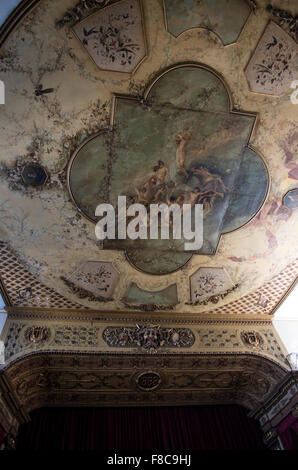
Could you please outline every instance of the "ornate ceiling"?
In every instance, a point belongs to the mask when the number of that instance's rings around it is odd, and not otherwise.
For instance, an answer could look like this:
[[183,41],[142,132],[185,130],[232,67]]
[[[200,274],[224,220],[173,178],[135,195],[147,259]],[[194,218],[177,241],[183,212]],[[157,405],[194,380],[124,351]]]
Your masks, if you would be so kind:
[[[204,390],[215,389],[213,402],[234,400],[252,408],[285,377],[285,352],[269,321],[297,278],[297,189],[298,171],[297,106],[292,85],[297,76],[297,32],[295,2],[279,0],[277,8],[268,7],[267,0],[233,0],[195,1],[159,0],[44,0],[23,2],[17,12],[1,30],[0,79],[5,83],[5,105],[0,105],[0,285],[10,316],[4,333],[9,364],[5,379],[29,410],[33,394],[37,405],[68,401],[67,389],[77,404],[86,404],[84,383],[93,390],[89,400],[99,400],[98,389],[110,391],[106,404],[115,403],[112,387],[126,389],[122,404],[150,401],[136,384],[143,379],[135,375],[133,353],[139,353],[138,375],[155,366],[142,342],[169,356],[169,364],[161,363],[147,381],[157,384],[152,401],[205,402]],[[95,207],[102,202],[116,203],[118,195],[125,195],[132,202],[152,203],[188,200],[195,196],[204,204],[204,243],[202,249],[187,253],[176,240],[98,241],[95,235]],[[93,353],[111,353],[111,370],[106,377],[100,369],[94,372]],[[254,397],[249,388],[261,359],[256,356],[245,373],[248,354],[265,358]],[[25,355],[41,351],[52,355],[29,357],[24,379],[17,378],[18,361]],[[228,355],[226,366],[229,370],[219,377],[220,362],[208,363],[207,354]],[[127,371],[117,375],[113,371],[122,367],[116,354],[127,356]],[[191,355],[203,355],[202,370],[193,370]],[[71,375],[76,350],[80,355],[78,370]],[[52,359],[65,351],[73,354],[72,359]],[[154,325],[140,335],[137,324]],[[170,356],[178,353],[182,353],[179,367]],[[161,334],[157,324],[169,329]]]
[[[185,2],[183,11],[179,2],[122,2],[81,2],[76,9],[74,2],[32,2],[37,6],[11,33],[1,50],[1,78],[6,86],[6,106],[1,108],[0,122],[1,140],[1,239],[28,272],[47,289],[65,298],[65,304],[107,311],[127,311],[127,304],[133,304],[134,310],[146,304],[163,306],[181,314],[205,312],[208,298],[208,313],[215,309],[227,313],[226,305],[242,302],[288,268],[296,259],[297,219],[295,199],[289,206],[283,198],[297,186],[295,115],[297,110],[291,99],[290,81],[295,77],[297,46],[286,25],[278,26],[278,18],[264,9],[263,1],[251,14],[252,2],[240,1],[233,11],[233,30],[222,5],[213,10],[210,2]],[[152,241],[97,242],[94,231],[94,209],[99,202],[108,201],[114,203],[119,193],[135,199],[154,178],[153,166],[162,159],[169,170],[170,179],[159,192],[153,188],[151,195],[141,196],[148,202],[164,202],[166,197],[180,198],[190,194],[196,186],[209,195],[201,198],[210,213],[204,219],[204,246],[197,254],[181,251],[180,244]],[[32,306],[43,305],[37,292],[29,293],[31,284],[22,283]],[[179,149],[184,145],[185,169],[175,166]],[[0,270],[5,289],[15,280],[7,278],[7,270],[3,261]],[[26,294],[21,292],[16,306],[27,305]],[[271,60],[275,65],[269,75],[265,70]],[[291,277],[284,285],[284,294],[293,282]],[[253,312],[263,312],[254,301]],[[177,134],[188,143],[177,143]],[[225,288],[224,277],[228,278],[229,289]],[[137,291],[129,302],[132,288]],[[67,169],[69,187],[65,180]]]

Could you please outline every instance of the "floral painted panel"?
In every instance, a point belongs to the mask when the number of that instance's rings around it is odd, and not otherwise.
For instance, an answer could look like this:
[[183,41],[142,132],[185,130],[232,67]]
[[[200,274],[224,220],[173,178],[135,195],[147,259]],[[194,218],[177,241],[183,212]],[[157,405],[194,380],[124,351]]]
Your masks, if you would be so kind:
[[[220,39],[224,45],[235,43],[243,27],[247,20],[251,10],[246,0],[164,0],[164,5],[168,31],[176,37],[177,37],[185,31],[194,28],[204,28],[213,31]],[[228,8],[228,14],[226,13]]]
[[270,22],[261,38],[253,55],[246,69],[246,77],[252,92],[274,95],[278,96],[289,90],[292,81],[297,78],[298,68],[297,62],[298,56],[298,46],[292,38],[281,28],[273,22]]
[[202,301],[213,296],[226,292],[228,290],[233,288],[233,284],[230,278],[226,272],[223,268],[214,268],[202,267],[197,270],[191,277],[190,281],[191,285],[191,298],[192,302]]
[[141,6],[139,0],[122,0],[95,13],[86,18],[73,27],[73,31],[80,40],[98,67],[105,70],[130,73],[134,71],[146,54],[146,47],[143,29]]
[[75,285],[92,293],[101,297],[110,298],[114,290],[116,284],[118,280],[119,275],[110,262],[105,262],[87,261],[80,266],[78,270],[71,275],[68,280],[72,282]]

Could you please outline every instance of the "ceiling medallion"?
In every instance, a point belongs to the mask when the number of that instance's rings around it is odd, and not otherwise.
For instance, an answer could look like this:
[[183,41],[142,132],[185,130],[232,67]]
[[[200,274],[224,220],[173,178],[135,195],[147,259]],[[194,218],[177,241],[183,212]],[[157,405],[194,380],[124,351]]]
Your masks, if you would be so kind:
[[23,182],[27,185],[31,186],[36,187],[44,185],[48,178],[48,175],[46,171],[41,165],[33,163],[26,165],[23,168],[21,176],[22,176]]
[[136,377],[136,383],[137,387],[143,391],[151,391],[157,389],[161,384],[162,380],[160,374],[156,372],[152,371],[145,371],[147,372],[143,372]]
[[107,239],[103,241],[103,249],[125,250],[127,258],[137,269],[152,274],[167,274],[181,268],[194,254],[215,255],[221,235],[243,226],[259,211],[266,197],[268,186],[268,173],[264,161],[248,144],[255,122],[256,114],[232,111],[232,105],[229,91],[220,76],[208,67],[198,64],[179,64],[162,73],[147,89],[142,100],[129,96],[115,95],[112,114],[110,131],[103,131],[85,140],[71,158],[68,168],[68,187],[73,201],[77,207],[89,220],[96,222],[95,209],[99,204],[108,203],[117,208],[118,196],[126,196],[127,203],[142,203],[147,207],[155,203],[177,203],[204,204],[204,243],[200,250],[185,251],[184,246],[186,239],[155,240]]

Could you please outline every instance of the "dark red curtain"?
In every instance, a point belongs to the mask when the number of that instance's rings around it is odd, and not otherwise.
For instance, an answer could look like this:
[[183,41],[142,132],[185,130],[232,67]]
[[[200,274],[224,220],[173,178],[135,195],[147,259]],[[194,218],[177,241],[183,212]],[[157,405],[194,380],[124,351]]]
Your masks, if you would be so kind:
[[199,406],[193,407],[100,408],[68,408],[60,409],[50,408],[37,410],[32,413],[32,420],[20,428],[17,448],[31,450],[161,450],[242,449],[264,449],[262,434],[257,422],[247,417],[247,411],[239,406]]
[[292,414],[290,414],[278,425],[277,430],[285,450],[298,450],[298,417],[296,417]]

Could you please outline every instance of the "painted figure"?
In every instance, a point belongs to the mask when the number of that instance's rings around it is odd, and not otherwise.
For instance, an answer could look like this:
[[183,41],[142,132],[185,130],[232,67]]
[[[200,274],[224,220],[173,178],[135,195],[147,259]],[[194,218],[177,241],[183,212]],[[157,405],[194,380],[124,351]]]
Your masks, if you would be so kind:
[[191,136],[190,132],[187,132],[183,134],[178,134],[176,137],[176,143],[177,147],[176,156],[176,162],[178,167],[183,174],[187,177],[188,177],[188,173],[185,167],[186,153],[186,148],[189,142]]

